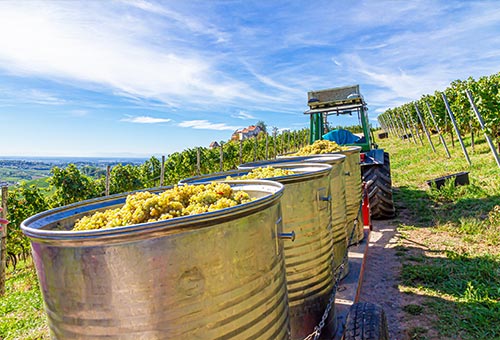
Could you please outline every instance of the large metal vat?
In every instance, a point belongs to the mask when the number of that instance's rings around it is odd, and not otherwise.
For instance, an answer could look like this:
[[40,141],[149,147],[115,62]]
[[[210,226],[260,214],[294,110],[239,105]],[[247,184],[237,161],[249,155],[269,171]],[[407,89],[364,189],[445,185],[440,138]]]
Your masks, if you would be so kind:
[[279,239],[282,229],[280,201],[283,193],[283,185],[270,181],[244,181],[231,184],[235,190],[244,190],[257,199],[252,202],[212,212],[160,221],[110,229],[74,232],[69,230],[77,219],[93,212],[121,206],[127,196],[123,194],[78,203],[38,214],[24,221],[21,228],[31,241],[33,256],[45,304],[51,335],[53,339],[241,339],[290,339],[289,318],[284,259],[283,241]]
[[276,164],[282,164],[300,162],[308,162],[328,164],[332,166],[332,170],[330,174],[331,204],[332,232],[333,242],[333,263],[335,275],[337,274],[342,263],[344,263],[344,268],[340,278],[346,277],[348,270],[348,262],[345,256],[347,249],[347,243],[346,223],[347,219],[346,210],[345,175],[344,164],[347,156],[337,154],[331,154],[320,157],[316,155],[308,156],[301,156],[281,158],[274,160],[256,162],[243,164],[238,167],[241,169],[250,169],[259,166],[273,166]]
[[[332,237],[330,205],[330,173],[332,168],[329,164],[287,163],[283,164],[271,164],[275,168],[292,170],[296,174],[271,178],[286,186],[281,200],[284,232],[295,232],[296,238],[294,242],[286,242],[284,246],[285,262],[290,311],[290,320],[292,339],[302,339],[313,331],[315,326],[320,322],[333,287]],[[250,169],[237,170],[195,177],[181,181],[183,183],[192,183],[222,180],[229,176],[235,178],[250,173]],[[335,329],[335,314],[333,309],[327,320],[327,333],[332,335]]]
[[[350,240],[349,245],[358,243],[364,237],[362,220],[360,215],[361,209],[362,194],[360,158],[361,147],[357,146],[346,146],[346,150],[336,152],[328,154],[322,154],[306,156],[304,157],[327,157],[334,154],[341,154],[346,156],[346,160],[344,165],[344,169],[347,175],[345,179],[346,207],[347,223],[346,229],[348,240]],[[280,157],[280,160],[283,159],[291,158],[290,161],[296,161],[294,157],[285,155]],[[303,161],[310,161],[310,158],[307,158]]]

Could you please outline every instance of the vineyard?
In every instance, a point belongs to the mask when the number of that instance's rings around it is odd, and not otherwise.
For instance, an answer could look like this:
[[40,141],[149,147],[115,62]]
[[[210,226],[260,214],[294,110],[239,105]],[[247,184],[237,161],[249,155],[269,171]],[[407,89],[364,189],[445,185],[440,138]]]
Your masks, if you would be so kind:
[[[379,303],[390,305],[388,317],[396,325],[390,332],[411,339],[432,339],[451,338],[478,339],[497,338],[500,333],[497,323],[499,294],[498,253],[500,220],[499,171],[491,160],[497,156],[496,149],[500,148],[500,73],[479,80],[455,81],[444,91],[424,96],[419,100],[388,110],[378,117],[380,124],[391,136],[377,142],[390,153],[397,217],[383,223],[383,230],[395,229],[395,241],[392,247],[380,246],[381,265],[373,268],[393,280],[390,285],[377,277],[373,288]],[[229,141],[214,148],[193,148],[171,154],[161,160],[154,157],[139,165],[119,164],[94,176],[73,164],[65,168],[53,167],[47,188],[24,184],[2,190],[2,194],[8,193],[6,208],[10,222],[7,240],[8,281],[6,299],[0,305],[0,314],[9,319],[0,328],[0,338],[47,339],[48,331],[38,284],[29,255],[31,245],[19,228],[22,221],[39,212],[80,201],[129,191],[174,184],[189,177],[234,169],[242,163],[274,158],[278,155],[294,152],[308,143],[309,129],[270,135],[262,132],[258,137],[240,141]],[[463,170],[471,171],[470,185],[459,187],[448,181],[442,189],[426,186],[425,180]],[[386,263],[388,255],[401,265],[399,271],[390,272]]]
[[[377,118],[385,130],[410,142],[423,144],[425,137],[431,145],[432,149],[436,153],[435,147],[429,135],[431,133],[439,134],[441,142],[449,158],[449,151],[444,137],[448,134],[453,147],[455,142],[454,134],[461,145],[466,160],[470,165],[470,158],[462,140],[465,135],[471,135],[471,149],[474,150],[476,139],[479,133],[484,134],[498,165],[500,166],[496,149],[500,151],[500,73],[482,77],[477,80],[470,78],[464,81],[460,80],[453,81],[442,93],[437,91],[432,95],[425,95],[419,100],[386,111]],[[496,148],[491,140],[496,140]]]
[[26,258],[30,252],[29,242],[20,229],[21,222],[30,216],[43,211],[76,202],[112,194],[126,192],[163,185],[172,185],[177,183],[182,179],[197,175],[236,169],[239,164],[259,160],[274,158],[279,154],[296,151],[301,147],[305,145],[308,139],[308,129],[293,131],[285,131],[279,134],[269,135],[263,132],[257,137],[240,141],[230,141],[215,148],[207,148],[201,147],[189,149],[169,155],[163,164],[158,158],[152,157],[142,164],[136,166],[131,164],[123,165],[119,164],[111,168],[108,176],[101,175],[97,178],[93,178],[72,164],[65,168],[54,167],[48,180],[49,188],[43,188],[33,185],[22,184],[19,186],[8,188],[7,209],[7,217],[10,222],[7,237],[7,264],[13,267],[20,258]]

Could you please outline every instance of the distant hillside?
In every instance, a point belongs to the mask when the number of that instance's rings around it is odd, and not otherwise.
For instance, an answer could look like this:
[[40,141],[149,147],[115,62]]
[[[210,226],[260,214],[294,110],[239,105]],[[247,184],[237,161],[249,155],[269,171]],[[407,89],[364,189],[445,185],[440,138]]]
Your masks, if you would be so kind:
[[0,183],[5,184],[11,185],[15,185],[22,181],[28,181],[35,180],[41,178],[45,178],[49,176],[52,165],[46,163],[38,162],[30,162],[15,160],[3,161],[3,159],[0,163]]
[[51,169],[55,166],[63,168],[70,164],[74,164],[87,175],[96,178],[104,174],[107,165],[113,166],[117,164],[140,164],[145,161],[142,159],[113,159],[91,158],[53,158],[41,159],[27,158],[25,159],[14,158],[10,159],[0,159],[0,185],[6,184],[10,186],[19,184],[22,180],[43,187],[48,187],[46,180],[50,175]]

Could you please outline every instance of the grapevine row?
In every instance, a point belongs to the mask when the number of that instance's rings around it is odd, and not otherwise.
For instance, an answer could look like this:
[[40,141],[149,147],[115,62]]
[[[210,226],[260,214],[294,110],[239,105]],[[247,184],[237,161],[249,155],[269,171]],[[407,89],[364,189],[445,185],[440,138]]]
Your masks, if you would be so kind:
[[476,80],[470,77],[466,80],[455,80],[442,92],[435,91],[435,93],[422,96],[419,100],[407,103],[398,107],[387,110],[377,118],[386,131],[390,131],[403,137],[405,131],[414,131],[425,136],[425,132],[419,114],[422,118],[424,124],[428,129],[436,131],[436,126],[442,133],[451,135],[453,141],[454,128],[450,116],[445,107],[445,100],[447,100],[455,119],[459,131],[462,136],[466,134],[476,135],[481,129],[479,121],[471,108],[471,104],[466,93],[466,89],[472,94],[472,98],[483,119],[487,134],[496,141],[497,145],[500,151],[500,73],[484,76]]
[[[51,176],[48,180],[49,188],[45,189],[23,183],[19,186],[9,188],[7,202],[8,220],[10,221],[7,237],[7,260],[13,264],[21,256],[26,257],[29,253],[29,242],[20,229],[21,222],[30,216],[46,210],[88,199],[104,196],[106,189],[106,179],[102,173],[97,179],[87,175],[85,169],[80,170],[73,163],[64,168],[54,167],[51,171]],[[309,130],[304,129],[295,131],[285,131],[280,134],[269,135],[263,132],[256,137],[240,141],[228,141],[215,148],[208,148],[202,147],[187,149],[181,152],[176,152],[168,156],[165,163],[164,185],[172,185],[178,183],[182,179],[198,175],[234,169],[241,163],[273,158],[277,155],[295,151],[306,144],[308,140]],[[109,193],[112,194],[153,187],[160,185],[161,161],[155,157],[151,158],[140,165],[126,165],[118,164],[111,169],[109,179]]]

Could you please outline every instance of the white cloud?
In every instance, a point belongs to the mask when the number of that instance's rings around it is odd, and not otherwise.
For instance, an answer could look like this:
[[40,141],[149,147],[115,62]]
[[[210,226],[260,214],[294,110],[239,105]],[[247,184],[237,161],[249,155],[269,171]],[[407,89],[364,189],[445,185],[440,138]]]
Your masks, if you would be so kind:
[[229,126],[224,123],[213,123],[206,120],[192,120],[188,121],[185,121],[178,124],[178,126],[183,127],[197,129],[218,130],[227,130],[234,131],[238,129],[240,127],[233,126]]
[[84,110],[71,110],[70,113],[71,116],[76,117],[83,117],[88,115],[89,113],[88,111]]
[[237,114],[231,115],[231,117],[241,119],[256,119],[256,117],[248,113],[243,111],[239,111]]
[[25,91],[25,93],[29,99],[28,100],[32,101],[32,102],[40,104],[57,105],[61,105],[66,103],[66,101],[65,100],[60,98],[53,94],[49,93],[48,92],[36,89],[32,89],[32,90]]
[[[317,14],[317,7],[304,8],[298,3],[245,4],[243,12],[239,2],[161,2],[141,0],[119,0],[111,2],[37,1],[14,2],[0,1],[0,71],[11,75],[53,80],[77,88],[90,89],[98,93],[124,97],[136,107],[157,107],[176,114],[189,107],[194,121],[201,112],[206,119],[211,112],[246,110],[231,116],[240,119],[256,119],[250,112],[270,120],[269,125],[282,124],[285,116],[287,126],[305,118],[302,113],[306,108],[308,90],[359,83],[370,108],[377,113],[382,108],[395,106],[446,86],[454,79],[487,74],[499,69],[500,37],[497,26],[500,19],[500,8],[489,1],[461,2],[426,0],[394,4],[392,0],[367,0],[356,6],[341,2],[325,2],[321,4],[323,12],[346,14],[333,20],[327,20],[319,26],[313,19]],[[69,98],[47,92],[45,98],[41,93],[30,94],[38,103],[50,105],[69,104]],[[0,92],[0,103],[12,104],[4,96]],[[206,122],[219,129],[225,127]]]
[[181,13],[170,9],[163,5],[142,0],[122,0],[123,3],[136,7],[147,12],[153,13],[164,17],[171,21],[174,21],[183,27],[195,33],[199,34],[210,35],[214,37],[217,43],[221,43],[228,40],[228,34],[221,31],[212,25],[203,23],[201,20],[202,17],[198,18],[192,15],[184,15]]
[[10,104],[14,104],[25,103],[32,104],[49,105],[60,106],[71,103],[68,100],[61,98],[57,95],[48,91],[37,89],[26,89],[8,88],[2,86],[0,89],[0,102]]
[[[0,68],[12,75],[43,77],[84,87],[93,86],[105,87],[116,93],[144,98],[153,98],[175,106],[182,106],[188,97],[191,105],[205,105],[216,102],[223,103],[238,99],[264,98],[262,94],[250,88],[244,83],[218,71],[211,56],[200,49],[186,47],[186,43],[173,39],[184,25],[158,35],[163,26],[156,27],[154,21],[148,22],[147,17],[136,17],[132,14],[122,15],[123,8],[116,10],[107,3],[94,2],[84,5],[74,2],[0,2]],[[198,25],[193,21],[189,25],[193,31],[202,31],[204,26]],[[189,19],[179,16],[176,20],[186,24]],[[175,16],[175,12],[165,12],[171,16]],[[148,3],[138,1],[146,8]],[[157,10],[152,4],[152,11]]]
[[129,117],[121,119],[120,121],[134,123],[145,124],[149,124],[166,123],[171,121],[171,119],[159,118],[147,116],[139,116],[133,117],[129,116]]
[[269,76],[265,76],[254,71],[252,67],[248,63],[244,62],[244,63],[251,74],[259,81],[263,84],[270,87],[278,90],[281,92],[279,97],[271,97],[276,101],[283,101],[285,95],[289,95],[285,97],[292,95],[300,95],[304,93],[301,90],[284,84],[273,79]]

